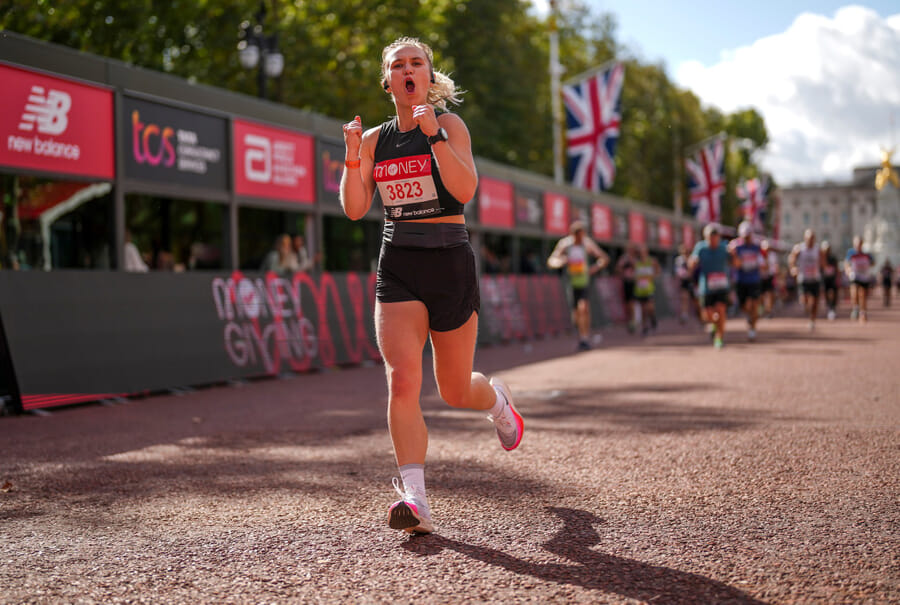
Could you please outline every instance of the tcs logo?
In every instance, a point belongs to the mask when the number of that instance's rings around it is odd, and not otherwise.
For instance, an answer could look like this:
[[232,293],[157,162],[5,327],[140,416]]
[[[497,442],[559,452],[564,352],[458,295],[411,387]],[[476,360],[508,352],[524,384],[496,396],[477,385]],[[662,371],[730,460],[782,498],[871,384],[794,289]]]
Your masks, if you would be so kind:
[[139,112],[135,110],[131,113],[133,153],[134,159],[141,164],[147,163],[153,166],[162,165],[169,167],[174,166],[176,159],[175,148],[172,141],[175,135],[174,129],[167,126],[161,129],[158,125],[141,123]]

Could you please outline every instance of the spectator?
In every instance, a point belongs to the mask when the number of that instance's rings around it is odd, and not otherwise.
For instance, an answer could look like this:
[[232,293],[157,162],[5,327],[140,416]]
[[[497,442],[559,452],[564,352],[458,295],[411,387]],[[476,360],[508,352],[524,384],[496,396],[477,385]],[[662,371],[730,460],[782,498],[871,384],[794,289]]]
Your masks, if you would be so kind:
[[281,234],[276,239],[273,245],[273,249],[268,253],[263,262],[261,268],[262,272],[274,272],[280,275],[289,275],[300,270],[299,262],[296,255],[293,250],[291,237],[287,234]]
[[310,255],[306,247],[304,235],[297,234],[292,237],[292,245],[293,251],[296,256],[298,263],[298,270],[304,272],[312,271],[318,263],[320,259],[320,254]]
[[132,235],[130,230],[126,229],[125,234],[125,241],[123,259],[123,267],[125,271],[132,272],[139,272],[143,273],[149,271],[149,267],[142,257],[139,250],[132,240]]

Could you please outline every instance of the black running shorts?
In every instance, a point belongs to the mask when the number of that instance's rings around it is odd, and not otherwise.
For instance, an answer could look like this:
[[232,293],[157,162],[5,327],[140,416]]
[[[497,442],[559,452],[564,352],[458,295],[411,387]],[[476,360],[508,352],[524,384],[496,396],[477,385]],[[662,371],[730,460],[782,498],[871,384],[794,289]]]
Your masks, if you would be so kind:
[[817,281],[804,281],[799,284],[800,292],[804,295],[816,297],[820,296],[820,291],[821,285],[820,281],[816,280]]
[[718,291],[709,292],[701,296],[701,304],[703,308],[712,308],[719,304],[727,306],[730,304],[729,297],[729,290],[720,290]]
[[761,291],[761,287],[759,283],[753,284],[747,284],[737,283],[735,289],[739,303],[742,307],[749,300],[755,300],[759,299]]
[[[381,249],[376,278],[376,299],[382,303],[402,302],[415,300],[423,302],[428,312],[430,329],[441,332],[454,330],[462,326],[472,315],[480,310],[480,294],[474,253],[468,241],[459,242],[453,239],[451,244],[445,247],[421,247],[396,244],[411,243],[404,237],[395,237],[393,242],[384,241]],[[428,246],[434,241],[430,229],[438,225],[415,223],[406,223],[412,228],[423,229],[427,240],[421,243]]]

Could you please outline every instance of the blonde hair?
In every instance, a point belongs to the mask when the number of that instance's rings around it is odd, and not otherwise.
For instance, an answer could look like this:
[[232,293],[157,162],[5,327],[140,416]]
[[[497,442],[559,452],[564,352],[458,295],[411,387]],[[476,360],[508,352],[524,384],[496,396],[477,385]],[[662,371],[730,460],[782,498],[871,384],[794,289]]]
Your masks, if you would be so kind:
[[443,110],[447,110],[447,101],[459,105],[462,101],[461,95],[465,92],[458,88],[454,82],[448,75],[434,69],[432,47],[416,38],[411,37],[401,37],[385,47],[382,52],[382,71],[383,81],[387,81],[389,68],[388,57],[395,49],[410,46],[417,48],[425,54],[430,67],[434,82],[428,91],[427,102]]

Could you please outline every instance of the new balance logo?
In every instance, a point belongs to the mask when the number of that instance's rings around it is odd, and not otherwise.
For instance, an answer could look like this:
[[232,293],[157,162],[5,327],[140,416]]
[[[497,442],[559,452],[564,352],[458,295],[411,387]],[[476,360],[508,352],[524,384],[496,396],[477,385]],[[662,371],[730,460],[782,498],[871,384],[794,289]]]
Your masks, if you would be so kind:
[[37,127],[37,132],[50,135],[58,135],[64,133],[68,125],[68,113],[72,104],[70,95],[64,92],[51,89],[46,94],[43,86],[32,86],[19,126],[20,130],[31,132]]

